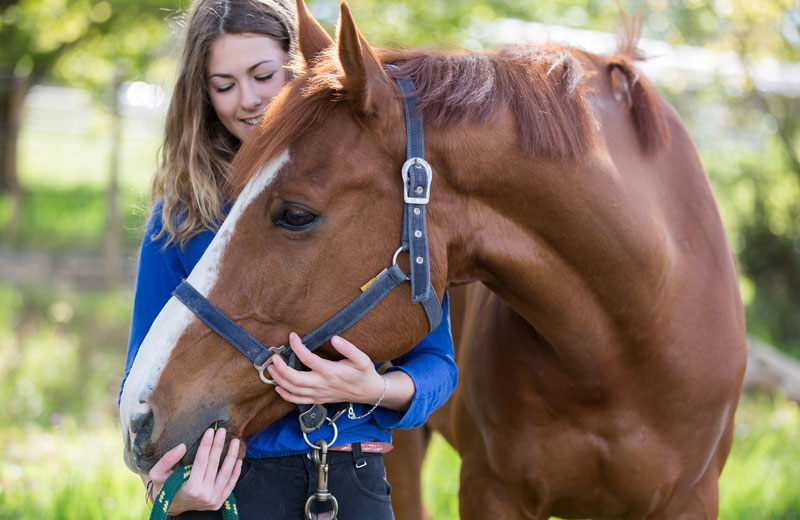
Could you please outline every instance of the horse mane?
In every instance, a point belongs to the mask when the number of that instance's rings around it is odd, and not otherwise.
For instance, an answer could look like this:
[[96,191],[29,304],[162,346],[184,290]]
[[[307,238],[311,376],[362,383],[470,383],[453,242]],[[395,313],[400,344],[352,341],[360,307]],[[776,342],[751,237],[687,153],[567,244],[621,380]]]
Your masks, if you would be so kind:
[[499,117],[508,108],[517,122],[521,145],[531,156],[542,155],[565,158],[579,156],[588,146],[591,115],[585,103],[580,86],[583,70],[568,48],[555,45],[527,45],[507,45],[492,53],[455,53],[385,49],[378,51],[382,62],[396,65],[403,75],[410,77],[415,83],[420,106],[427,124],[434,128],[472,124],[490,123],[493,117]]
[[664,113],[661,108],[658,94],[653,86],[638,70],[635,65],[635,61],[643,61],[647,58],[638,48],[637,44],[641,36],[644,15],[642,10],[630,16],[620,7],[620,22],[617,32],[618,47],[615,53],[606,59],[606,70],[609,80],[615,71],[621,72],[627,84],[626,103],[630,108],[638,133],[640,145],[646,153],[652,153],[665,147],[670,139],[669,130]]
[[[382,63],[395,65],[401,70],[392,74],[406,75],[414,81],[420,108],[430,129],[467,124],[485,124],[509,111],[516,118],[522,148],[532,156],[543,155],[560,158],[578,158],[589,146],[593,119],[583,95],[583,67],[573,55],[575,49],[553,43],[508,45],[495,52],[484,53],[386,49],[375,49]],[[343,72],[333,45],[312,63],[309,70],[292,81],[271,103],[264,116],[258,138],[234,158],[229,181],[231,195],[237,194],[265,163],[291,144],[293,139],[310,131],[347,98],[342,85]],[[608,60],[608,67],[619,67],[633,85],[633,110],[644,148],[651,149],[661,143],[666,132],[654,89],[635,72],[628,54],[635,46],[635,37],[633,43]]]

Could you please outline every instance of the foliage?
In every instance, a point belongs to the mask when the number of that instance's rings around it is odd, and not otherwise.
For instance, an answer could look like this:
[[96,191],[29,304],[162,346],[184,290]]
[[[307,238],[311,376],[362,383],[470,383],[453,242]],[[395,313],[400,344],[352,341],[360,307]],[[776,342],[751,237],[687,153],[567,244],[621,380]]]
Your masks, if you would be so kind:
[[0,83],[0,190],[18,194],[17,163],[17,138],[22,119],[22,103],[31,86],[44,80],[58,80],[72,86],[90,89],[98,94],[108,93],[107,105],[114,106],[118,83],[127,78],[140,77],[164,54],[162,50],[167,29],[162,8],[173,7],[162,0],[148,0],[133,2],[124,0],[0,0]]
[[74,86],[101,88],[110,83],[117,68],[128,74],[137,73],[157,55],[165,34],[164,8],[175,8],[173,3],[162,0],[151,0],[132,2],[121,0],[4,0],[0,6],[0,19],[3,29],[0,33],[0,46],[5,50],[0,57],[0,71],[19,77],[31,76],[38,81],[50,74]]

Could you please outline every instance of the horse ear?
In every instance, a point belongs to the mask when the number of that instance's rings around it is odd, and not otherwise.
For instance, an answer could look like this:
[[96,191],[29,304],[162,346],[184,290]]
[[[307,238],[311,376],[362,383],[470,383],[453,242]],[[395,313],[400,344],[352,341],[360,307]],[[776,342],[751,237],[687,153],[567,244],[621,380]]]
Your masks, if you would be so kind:
[[386,96],[391,96],[391,88],[388,77],[374,50],[358,30],[353,19],[349,6],[343,0],[341,7],[338,31],[338,49],[339,59],[344,72],[343,86],[347,96],[353,102],[356,109],[365,115],[370,115],[389,102]]
[[298,45],[301,53],[307,65],[311,64],[321,52],[333,44],[333,40],[315,18],[311,14],[305,4],[305,0],[296,0],[297,13],[298,17]]

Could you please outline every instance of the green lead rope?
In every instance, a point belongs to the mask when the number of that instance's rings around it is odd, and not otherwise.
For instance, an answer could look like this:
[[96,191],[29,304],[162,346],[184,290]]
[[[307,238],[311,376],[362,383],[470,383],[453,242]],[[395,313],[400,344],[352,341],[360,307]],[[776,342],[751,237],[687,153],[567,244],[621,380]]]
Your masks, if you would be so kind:
[[[150,520],[166,520],[167,516],[167,512],[177,492],[190,476],[191,472],[191,465],[187,465],[172,473],[165,483],[155,500],[150,516]],[[239,520],[238,510],[234,494],[232,492],[220,509],[223,520]]]

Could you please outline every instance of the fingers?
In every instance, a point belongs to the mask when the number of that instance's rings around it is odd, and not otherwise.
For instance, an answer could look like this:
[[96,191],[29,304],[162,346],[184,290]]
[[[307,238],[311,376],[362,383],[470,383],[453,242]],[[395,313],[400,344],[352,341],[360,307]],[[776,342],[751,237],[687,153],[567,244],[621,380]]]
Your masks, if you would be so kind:
[[368,365],[372,365],[371,359],[362,351],[349,341],[339,336],[333,336],[331,339],[332,346],[341,354],[346,358],[351,360],[356,366],[361,367]]
[[221,494],[223,503],[230,495],[232,493],[241,473],[242,463],[243,461],[240,459],[236,459],[234,463],[233,469],[231,474],[224,486]]
[[312,372],[305,372],[296,370],[290,367],[280,358],[276,357],[268,368],[271,378],[281,387],[295,394],[303,396],[308,396],[318,385],[319,374]]
[[320,362],[324,361],[324,360],[306,348],[298,334],[292,331],[289,335],[289,340],[290,346],[301,362],[311,370],[318,370],[320,368]]
[[339,361],[326,360],[309,351],[296,333],[291,333],[289,339],[290,346],[300,360],[312,370],[300,371],[290,368],[282,358],[276,356],[268,369],[270,376],[277,384],[276,390],[284,400],[297,404],[306,404],[344,401],[357,399],[372,389],[377,375],[373,364],[369,357],[350,342],[338,336],[334,336],[331,340],[332,345],[345,358]]
[[292,403],[297,404],[313,404],[317,401],[315,398],[308,396],[303,396],[295,394],[286,389],[281,386],[276,386],[276,390],[279,395],[285,400]]
[[159,461],[153,466],[148,474],[149,477],[160,487],[174,471],[174,467],[180,460],[186,452],[186,445],[181,443],[163,455]]
[[180,489],[170,510],[171,514],[181,511],[192,510],[217,510],[232,491],[241,473],[241,461],[237,459],[240,446],[240,440],[235,438],[231,440],[225,457],[220,465],[221,454],[224,447],[226,432],[223,427],[216,431],[210,429],[206,430],[201,440],[193,463],[191,475],[185,485]]
[[225,428],[220,428],[214,433],[203,480],[208,485],[213,485],[217,475],[222,451],[224,447],[226,434]]
[[214,482],[214,486],[218,493],[224,500],[231,492],[225,493],[226,488],[232,481],[234,486],[238,478],[238,474],[234,474],[238,459],[237,459],[240,443],[239,439],[234,438],[230,441],[227,453],[219,469]]
[[192,472],[188,482],[196,483],[205,479],[206,468],[208,467],[210,453],[214,438],[214,430],[209,428],[204,432],[197,450],[192,467]]

